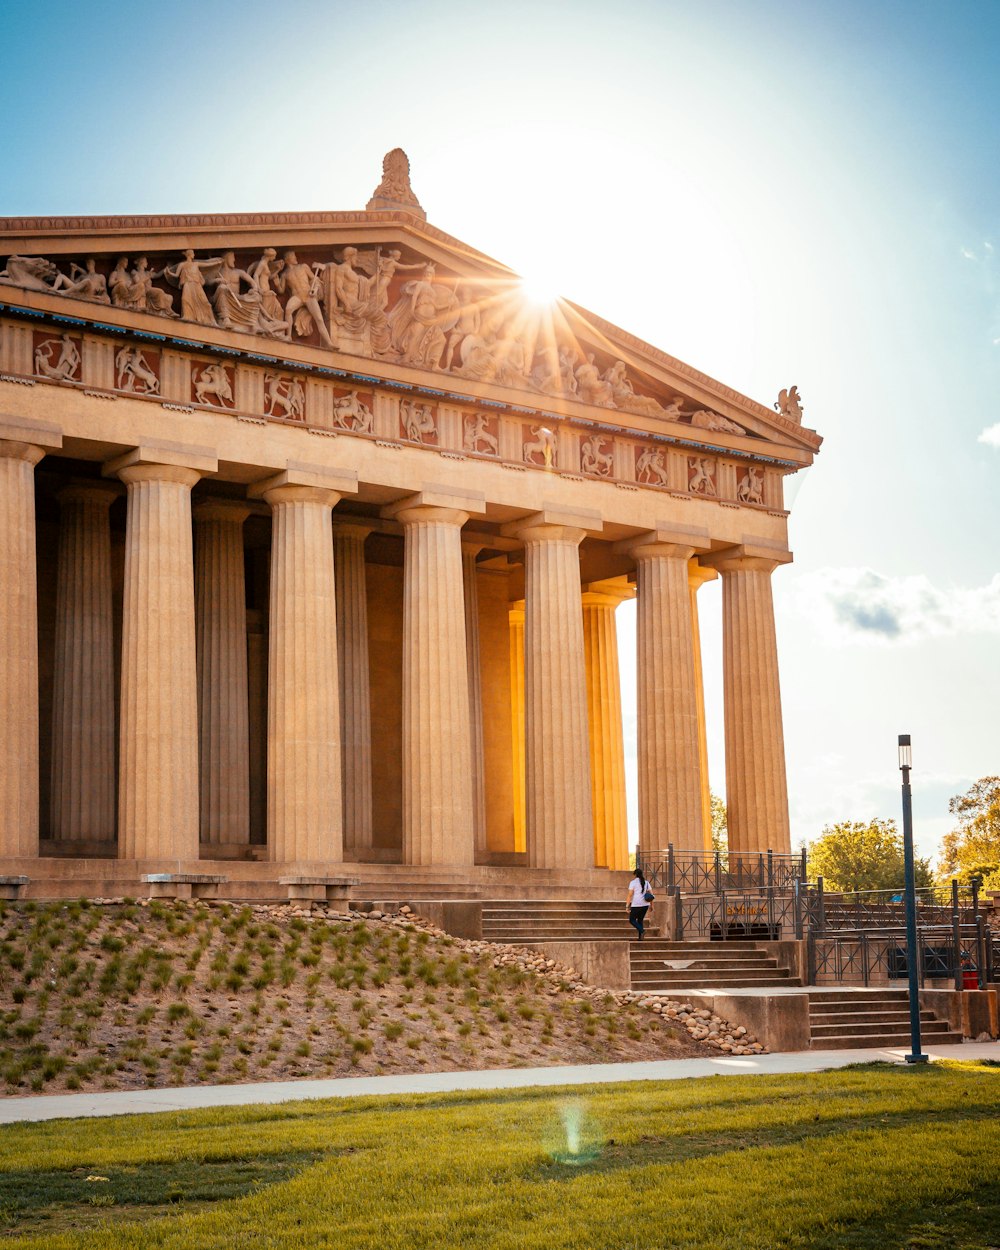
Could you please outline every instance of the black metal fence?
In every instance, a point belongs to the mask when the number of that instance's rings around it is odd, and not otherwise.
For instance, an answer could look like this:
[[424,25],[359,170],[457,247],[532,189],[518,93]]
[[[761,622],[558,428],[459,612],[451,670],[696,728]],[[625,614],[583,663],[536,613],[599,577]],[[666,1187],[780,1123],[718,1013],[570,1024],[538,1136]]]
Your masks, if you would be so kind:
[[692,894],[701,894],[768,889],[784,890],[806,880],[806,848],[799,854],[784,854],[770,851],[753,853],[690,851],[677,850],[671,845],[663,851],[652,853],[637,853],[636,863],[653,888],[668,892],[679,890]]
[[677,937],[717,941],[748,940],[775,940],[803,936],[805,915],[800,891],[797,887],[790,891],[767,889],[755,892],[723,891],[717,894],[687,895],[677,892]]
[[[843,932],[823,937],[810,931],[807,936],[808,980],[810,984],[899,984],[904,988],[909,978],[905,933],[864,931],[853,934]],[[959,927],[959,931],[930,928],[919,930],[917,942],[918,980],[922,987],[929,980],[950,981],[956,989],[983,988],[1000,974],[1000,944],[983,923]]]

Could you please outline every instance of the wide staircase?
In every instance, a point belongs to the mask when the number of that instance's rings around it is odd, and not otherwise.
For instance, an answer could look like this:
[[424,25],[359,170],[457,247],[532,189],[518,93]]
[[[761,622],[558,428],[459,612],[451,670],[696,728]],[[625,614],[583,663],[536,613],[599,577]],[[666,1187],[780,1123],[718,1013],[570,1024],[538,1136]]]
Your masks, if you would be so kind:
[[786,969],[778,967],[776,959],[751,943],[729,942],[683,942],[648,939],[640,943],[636,942],[630,949],[631,981],[633,989],[681,994],[696,989],[719,988],[750,988],[799,987],[802,981]]
[[[908,990],[858,991],[846,990],[809,992],[810,1044],[812,1049],[898,1048],[911,1046]],[[963,1041],[962,1035],[949,1029],[948,1023],[937,1019],[933,1012],[922,1008],[920,1013],[922,1041],[927,1045],[957,1044]]]
[[[635,931],[629,925],[623,903],[607,901],[578,901],[556,900],[522,901],[494,901],[482,904],[482,935],[484,939],[497,942],[530,944],[534,942],[563,940],[576,941],[635,938]],[[654,925],[648,932],[658,933]]]

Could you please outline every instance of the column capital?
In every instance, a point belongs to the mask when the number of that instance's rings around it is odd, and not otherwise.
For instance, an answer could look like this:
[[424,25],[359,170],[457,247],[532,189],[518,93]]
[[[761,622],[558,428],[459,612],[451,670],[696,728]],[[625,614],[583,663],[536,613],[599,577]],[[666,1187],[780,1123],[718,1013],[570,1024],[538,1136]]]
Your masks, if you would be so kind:
[[146,464],[136,464],[121,468],[117,475],[128,485],[139,482],[154,481],[164,481],[177,483],[192,488],[200,479],[200,474],[197,470],[176,465]]
[[519,622],[523,625],[525,618],[525,600],[510,602],[508,610],[509,619],[514,622]]
[[332,507],[346,494],[355,494],[357,490],[357,472],[302,463],[289,462],[286,469],[251,485],[247,493],[249,499],[263,499],[269,504],[288,502],[314,502],[329,503]]
[[700,562],[706,566],[724,573],[745,570],[755,570],[770,573],[779,566],[792,562],[793,554],[785,549],[776,549],[763,545],[742,544],[700,557]]
[[696,592],[703,584],[717,579],[718,574],[716,569],[705,566],[696,558],[691,558],[688,563],[688,575],[689,587]]
[[0,439],[0,459],[17,460],[23,461],[33,466],[37,465],[47,453],[46,448],[36,444]]
[[31,447],[39,452],[38,460],[48,451],[61,449],[63,442],[62,428],[52,423],[37,421],[22,417],[12,419],[5,416],[3,424],[0,428],[0,458],[28,459],[23,453],[13,449],[20,447]]
[[114,483],[105,481],[73,479],[69,484],[58,491],[55,496],[61,504],[81,501],[108,507],[123,494],[121,487]]
[[242,501],[218,498],[208,498],[200,501],[193,506],[192,514],[195,521],[221,520],[241,525],[251,515],[252,509]]
[[615,608],[621,603],[635,597],[635,587],[623,580],[616,579],[593,582],[583,587],[582,602],[584,606],[606,607]]
[[451,525],[460,529],[469,519],[469,513],[458,509],[428,505],[417,505],[409,507],[402,507],[394,512],[393,518],[405,526],[423,524]]
[[430,514],[425,517],[403,515],[421,509],[464,514],[466,520],[473,515],[481,516],[486,513],[485,496],[480,493],[463,491],[459,488],[428,486],[422,490],[395,501],[382,508],[381,517],[406,522],[407,520],[434,519]]
[[665,523],[659,523],[651,530],[616,543],[614,549],[616,553],[627,555],[637,560],[643,558],[671,557],[689,559],[695,554],[708,551],[710,547],[710,540],[707,529],[699,527],[686,527]]
[[[106,477],[120,477],[127,481],[146,480],[138,475],[128,478],[123,477],[123,470],[137,468],[159,468],[170,467],[195,471],[197,479],[204,474],[218,472],[218,459],[213,449],[200,446],[176,444],[148,444],[140,445],[102,464],[102,475]],[[156,480],[155,475],[149,475],[149,480]]]
[[333,519],[333,529],[335,537],[344,537],[356,539],[364,542],[370,534],[377,530],[377,525],[371,522],[367,522],[360,518],[356,519],[352,517],[340,516],[335,515]]
[[603,531],[603,519],[598,512],[587,509],[572,509],[550,505],[537,512],[507,523],[501,527],[501,535],[515,538],[525,543],[532,541],[573,541],[578,543],[588,534],[600,535]]

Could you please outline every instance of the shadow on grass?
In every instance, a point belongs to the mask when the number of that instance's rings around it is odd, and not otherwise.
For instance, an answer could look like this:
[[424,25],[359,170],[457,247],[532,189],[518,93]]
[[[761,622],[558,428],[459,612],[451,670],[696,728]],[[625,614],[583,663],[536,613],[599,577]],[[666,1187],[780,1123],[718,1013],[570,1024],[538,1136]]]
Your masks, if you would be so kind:
[[353,1153],[349,1148],[338,1151],[310,1151],[221,1160],[186,1159],[173,1163],[115,1166],[96,1173],[85,1167],[47,1171],[14,1171],[0,1174],[0,1237],[26,1232],[51,1233],[84,1228],[111,1221],[144,1221],[170,1214],[189,1213],[221,1201],[237,1198],[289,1180],[326,1155]]

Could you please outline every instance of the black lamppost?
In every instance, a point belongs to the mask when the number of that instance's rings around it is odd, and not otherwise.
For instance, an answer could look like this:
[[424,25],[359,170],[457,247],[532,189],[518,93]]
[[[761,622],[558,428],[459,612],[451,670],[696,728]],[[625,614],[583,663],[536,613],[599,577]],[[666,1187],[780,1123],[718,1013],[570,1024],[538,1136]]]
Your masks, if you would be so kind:
[[910,782],[910,771],[912,764],[911,740],[908,734],[898,736],[898,749],[899,767],[902,773],[902,788],[907,960],[911,1038],[911,1053],[905,1056],[906,1063],[927,1063],[929,1057],[921,1052],[918,951],[912,820],[912,800]]

